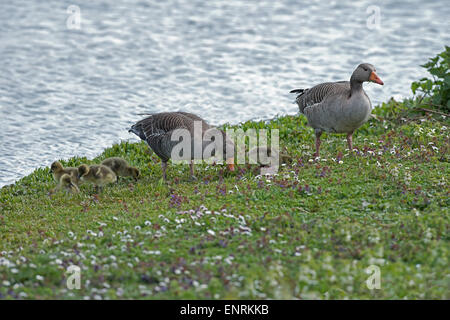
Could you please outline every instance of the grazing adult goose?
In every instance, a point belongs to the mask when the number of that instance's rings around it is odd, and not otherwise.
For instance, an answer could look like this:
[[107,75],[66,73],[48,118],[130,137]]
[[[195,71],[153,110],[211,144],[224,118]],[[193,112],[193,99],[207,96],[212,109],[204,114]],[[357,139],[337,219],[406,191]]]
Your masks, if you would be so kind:
[[[185,129],[190,135],[190,155],[178,153],[181,159],[190,159],[190,171],[191,179],[195,179],[194,172],[194,164],[192,160],[197,159],[202,159],[205,149],[211,150],[215,146],[214,150],[219,148],[219,144],[215,144],[215,140],[204,141],[206,131],[213,128],[205,120],[194,114],[183,112],[165,112],[152,114],[148,117],[139,121],[131,127],[129,131],[139,136],[142,140],[146,141],[149,146],[158,156],[162,161],[162,170],[164,182],[166,179],[166,170],[168,160],[172,158],[172,151],[181,142],[176,138],[180,132],[176,129]],[[219,130],[221,134],[223,153],[224,157],[228,166],[229,170],[234,171],[234,144],[227,138],[225,132]],[[195,145],[201,146],[201,155],[196,152]],[[194,132],[197,127],[202,132]],[[227,157],[227,149],[232,155]],[[211,156],[215,156],[215,152],[211,152]],[[175,141],[171,141],[173,136]]]
[[128,162],[124,159],[119,157],[111,157],[102,161],[101,164],[106,166],[110,168],[116,174],[117,178],[122,177],[132,177],[136,180],[140,177],[140,173],[139,169],[135,167],[129,166]]
[[308,89],[295,89],[290,92],[300,94],[295,98],[301,112],[307,117],[308,123],[315,130],[316,140],[316,151],[315,156],[319,156],[319,151],[321,142],[320,139],[322,132],[347,133],[348,148],[352,151],[352,136],[355,130],[365,123],[369,119],[372,108],[370,100],[363,88],[362,83],[369,81],[382,85],[384,84],[376,73],[375,67],[368,63],[361,63],[354,71],[349,81],[329,82],[320,84]]

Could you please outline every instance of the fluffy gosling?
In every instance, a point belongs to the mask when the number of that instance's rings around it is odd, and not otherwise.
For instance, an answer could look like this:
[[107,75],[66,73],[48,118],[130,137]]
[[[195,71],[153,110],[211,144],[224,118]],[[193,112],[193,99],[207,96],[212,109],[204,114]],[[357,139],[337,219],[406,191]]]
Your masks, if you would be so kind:
[[73,167],[66,167],[65,169],[59,161],[54,161],[51,165],[50,171],[55,181],[55,182],[60,183],[61,178],[64,174],[68,174],[71,178],[73,183],[76,185],[78,185],[80,181],[79,182],[78,173],[78,169]]
[[280,165],[284,164],[288,164],[292,162],[292,157],[287,154],[286,152],[280,153],[278,149],[265,146],[261,146],[259,147],[255,147],[249,151],[249,159],[256,160],[257,164],[261,167],[261,174],[265,174],[267,173],[272,174],[277,172]]
[[116,174],[117,178],[122,177],[133,177],[137,181],[140,175],[140,172],[138,168],[130,166],[129,165],[125,159],[118,157],[110,157],[112,158],[108,158],[101,162],[101,164],[108,167]]
[[56,188],[55,188],[50,191],[50,195],[58,191],[63,190],[67,192],[67,193],[71,193],[74,194],[79,193],[79,189],[75,183],[73,181],[72,177],[68,174],[63,174],[61,177],[59,182]]
[[86,181],[91,183],[95,185],[96,189],[100,188],[107,184],[116,182],[117,178],[116,174],[108,167],[103,165],[93,165],[89,166],[83,163],[78,169],[78,176],[81,181]]

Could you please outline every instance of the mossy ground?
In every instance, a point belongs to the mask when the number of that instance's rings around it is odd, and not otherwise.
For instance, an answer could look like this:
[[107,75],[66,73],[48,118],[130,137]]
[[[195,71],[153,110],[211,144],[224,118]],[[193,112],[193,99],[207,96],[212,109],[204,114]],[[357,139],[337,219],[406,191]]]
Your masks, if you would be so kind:
[[[372,119],[354,135],[355,153],[350,155],[343,135],[324,135],[320,159],[313,159],[313,130],[307,126],[303,116],[283,116],[268,122],[247,122],[238,126],[244,128],[276,128],[280,130],[280,143],[294,159],[293,163],[282,167],[275,177],[261,177],[256,166],[240,165],[235,173],[227,172],[222,165],[197,165],[197,182],[189,182],[189,167],[185,165],[168,165],[168,184],[161,183],[160,160],[154,155],[149,155],[145,144],[123,142],[108,149],[95,159],[74,158],[62,163],[67,166],[76,166],[82,163],[98,163],[106,157],[121,156],[142,170],[142,178],[137,182],[125,179],[107,187],[97,195],[89,185],[82,185],[80,195],[59,194],[49,197],[47,192],[55,186],[48,168],[38,170],[14,184],[0,190],[0,298],[73,299],[141,298],[158,299],[286,299],[299,298],[342,299],[404,299],[450,299],[448,270],[449,242],[449,122],[446,118],[426,116],[396,121]],[[66,270],[71,264],[81,267],[81,290],[68,290]],[[365,282],[369,276],[365,271],[370,265],[379,266],[381,273],[381,289],[369,290]],[[402,105],[391,101],[375,111],[383,116]]]

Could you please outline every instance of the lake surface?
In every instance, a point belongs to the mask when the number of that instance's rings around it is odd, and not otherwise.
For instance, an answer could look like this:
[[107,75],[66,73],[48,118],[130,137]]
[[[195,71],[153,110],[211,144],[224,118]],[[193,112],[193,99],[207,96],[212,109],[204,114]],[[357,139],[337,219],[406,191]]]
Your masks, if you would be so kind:
[[[347,80],[356,66],[363,61],[373,63],[385,85],[366,84],[365,88],[374,104],[396,97],[410,96],[410,82],[427,75],[426,71],[419,66],[450,44],[450,7],[447,1],[306,1],[302,4],[297,0],[274,1],[172,0],[163,2],[128,0],[63,1],[59,0],[0,1],[0,186],[11,183],[40,167],[49,166],[55,159],[66,159],[76,155],[91,158],[101,153],[104,148],[122,140],[138,141],[134,135],[127,133],[127,127],[142,117],[138,113],[183,110],[197,113],[214,124],[230,123],[296,113],[298,107],[292,103],[295,97],[287,92],[294,88],[310,86],[323,81]],[[80,29],[73,29],[71,13],[66,10],[72,4],[80,8]],[[379,8],[379,28],[373,28],[372,18]],[[378,8],[368,8],[375,2]]]

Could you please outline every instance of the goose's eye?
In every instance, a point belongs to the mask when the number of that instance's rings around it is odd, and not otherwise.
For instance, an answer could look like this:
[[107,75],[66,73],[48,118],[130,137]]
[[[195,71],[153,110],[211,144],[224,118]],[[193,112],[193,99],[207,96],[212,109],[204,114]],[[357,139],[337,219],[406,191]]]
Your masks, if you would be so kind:
[[366,68],[362,68],[365,69],[363,70],[367,72],[369,70]]

